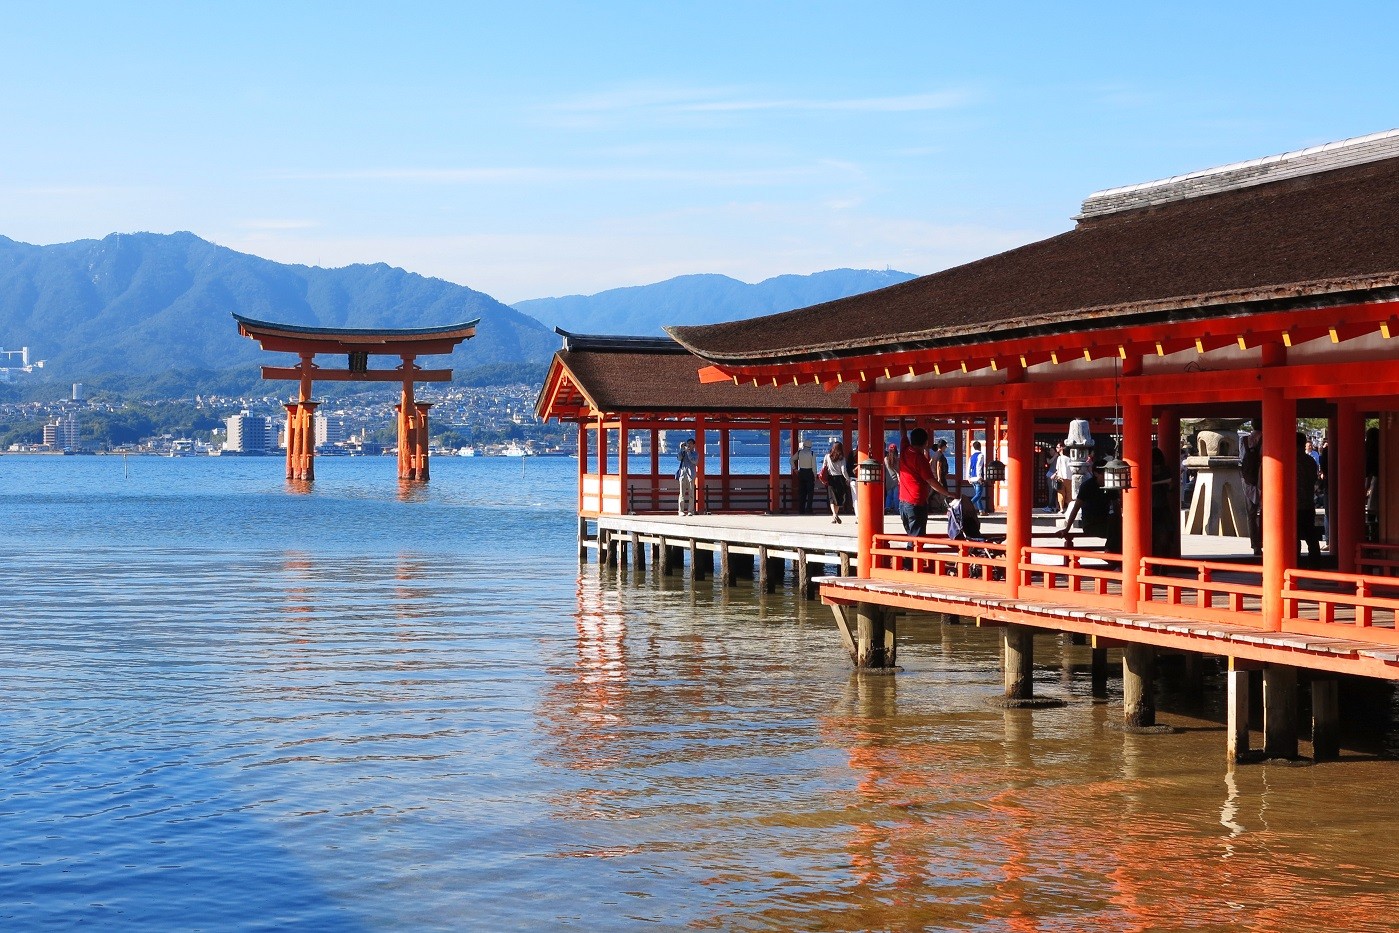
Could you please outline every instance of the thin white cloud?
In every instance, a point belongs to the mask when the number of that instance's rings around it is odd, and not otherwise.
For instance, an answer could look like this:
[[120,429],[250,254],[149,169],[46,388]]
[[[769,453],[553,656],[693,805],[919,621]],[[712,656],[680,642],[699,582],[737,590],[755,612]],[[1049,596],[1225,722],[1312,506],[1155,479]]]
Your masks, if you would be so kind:
[[565,113],[592,115],[648,111],[660,113],[733,113],[761,111],[898,113],[945,110],[968,106],[980,99],[981,94],[969,88],[955,88],[938,91],[889,96],[846,98],[777,98],[747,95],[736,89],[722,88],[685,89],[658,87],[636,87],[583,96],[560,102],[547,109]]
[[248,230],[297,230],[312,229],[319,226],[318,222],[309,220],[287,219],[250,219],[234,223],[238,228]]
[[727,186],[756,186],[805,182],[837,175],[842,177],[861,173],[853,163],[822,159],[814,163],[760,168],[702,169],[617,165],[593,167],[482,167],[436,168],[409,167],[273,173],[270,177],[278,180],[347,182],[370,181],[455,185],[485,185],[518,184],[533,185],[611,182],[618,183],[658,182]]
[[874,98],[830,99],[723,100],[684,105],[678,109],[700,112],[769,111],[837,111],[885,113],[943,110],[964,106],[974,101],[975,95],[962,89],[943,92]]

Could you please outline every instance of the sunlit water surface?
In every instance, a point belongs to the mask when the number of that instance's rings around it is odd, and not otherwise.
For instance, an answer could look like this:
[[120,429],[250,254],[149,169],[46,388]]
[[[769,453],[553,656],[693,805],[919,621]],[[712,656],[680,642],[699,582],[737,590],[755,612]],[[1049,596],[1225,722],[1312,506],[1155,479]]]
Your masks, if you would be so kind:
[[407,929],[1040,930],[1130,929],[1379,930],[1396,926],[1396,744],[1385,716],[1362,731],[1343,762],[1314,767],[1226,766],[1216,701],[1165,694],[1163,719],[1183,728],[1172,736],[1130,736],[1112,728],[1121,709],[1088,700],[1084,650],[1041,639],[1037,690],[1071,698],[1063,710],[999,711],[995,633],[931,620],[902,622],[899,677],[853,678],[826,611],[784,591],[758,599],[751,590],[577,565],[572,459],[438,459],[429,487],[399,489],[391,459],[321,460],[313,490],[289,489],[277,460],[184,459],[0,456],[0,553],[6,580],[0,624],[0,929]]

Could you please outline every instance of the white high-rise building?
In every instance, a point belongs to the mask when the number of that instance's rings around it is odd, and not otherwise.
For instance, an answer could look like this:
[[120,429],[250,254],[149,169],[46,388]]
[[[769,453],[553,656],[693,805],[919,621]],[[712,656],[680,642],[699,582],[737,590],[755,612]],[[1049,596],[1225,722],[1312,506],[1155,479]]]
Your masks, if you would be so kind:
[[273,449],[276,437],[269,418],[244,412],[226,419],[227,439],[223,450],[230,453],[263,454]]
[[43,445],[55,450],[70,449],[79,449],[79,425],[75,414],[69,412],[60,416],[43,428]]
[[317,448],[323,448],[332,447],[344,441],[347,435],[346,427],[343,420],[329,418],[318,410],[314,416],[315,444]]

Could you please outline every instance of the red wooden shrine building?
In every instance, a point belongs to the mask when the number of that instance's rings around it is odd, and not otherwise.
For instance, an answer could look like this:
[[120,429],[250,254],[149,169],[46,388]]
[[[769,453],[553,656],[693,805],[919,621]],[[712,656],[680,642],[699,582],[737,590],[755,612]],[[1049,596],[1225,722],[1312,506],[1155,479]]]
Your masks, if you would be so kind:
[[[1069,233],[882,290],[790,312],[737,322],[669,329],[679,342],[708,364],[700,378],[777,392],[804,386],[854,391],[861,461],[872,460],[898,427],[972,417],[1002,424],[1004,543],[908,537],[876,507],[860,509],[859,573],[822,584],[822,599],[858,618],[862,636],[857,664],[893,664],[892,610],[937,610],[1012,626],[1083,633],[1103,641],[1228,656],[1239,669],[1263,664],[1280,684],[1298,668],[1399,680],[1399,585],[1387,572],[1399,550],[1399,189],[1399,131],[1091,195]],[[1225,560],[1152,552],[1152,447],[1159,446],[1175,475],[1183,418],[1245,418],[1262,431],[1262,557]],[[1070,547],[1035,526],[1032,511],[1036,434],[1063,436],[1071,419],[1093,419],[1100,453],[1114,445],[1101,432],[1120,418],[1120,454],[1130,468],[1130,488],[1120,494],[1124,530],[1120,555]],[[1330,442],[1327,567],[1299,560],[1296,431],[1302,417],[1325,419]],[[870,468],[860,494],[877,503],[879,472]],[[1377,486],[1374,523],[1366,532],[1366,485]],[[1379,429],[1367,472],[1366,426]]]
[[[451,369],[423,369],[417,362],[418,357],[450,354],[459,343],[475,335],[476,321],[434,327],[393,329],[325,328],[263,322],[233,314],[242,335],[258,341],[263,350],[295,354],[300,360],[293,366],[263,366],[261,372],[264,379],[297,381],[298,398],[287,403],[286,448],[287,479],[314,480],[314,413],[319,404],[312,397],[314,381],[391,382],[401,383],[401,402],[396,406],[399,479],[425,481],[430,477],[428,415],[431,404],[415,400],[416,382],[450,382]],[[373,370],[368,364],[371,356],[399,357],[398,368]],[[344,369],[319,366],[314,357],[325,354],[340,355],[347,361]]]
[[[678,494],[672,436],[694,437],[698,456],[695,512],[784,512],[793,510],[795,495],[788,466],[802,432],[818,432],[823,437],[843,437],[848,449],[856,423],[850,396],[854,386],[828,391],[807,385],[763,392],[730,383],[700,384],[694,374],[703,363],[669,338],[580,335],[558,330],[564,344],[552,360],[536,405],[536,416],[578,425],[579,517],[675,512]],[[739,472],[731,441],[738,431],[761,432],[765,472]]]

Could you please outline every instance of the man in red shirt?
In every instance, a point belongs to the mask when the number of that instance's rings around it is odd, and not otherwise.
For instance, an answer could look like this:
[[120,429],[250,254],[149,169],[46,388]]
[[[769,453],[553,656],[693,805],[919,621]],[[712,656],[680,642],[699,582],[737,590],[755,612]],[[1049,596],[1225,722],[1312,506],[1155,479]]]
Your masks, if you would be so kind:
[[908,442],[900,453],[899,464],[899,511],[906,533],[912,535],[925,535],[929,510],[927,505],[930,493],[935,492],[947,498],[950,494],[944,485],[935,477],[926,452],[928,437],[926,430],[916,427],[908,436]]

